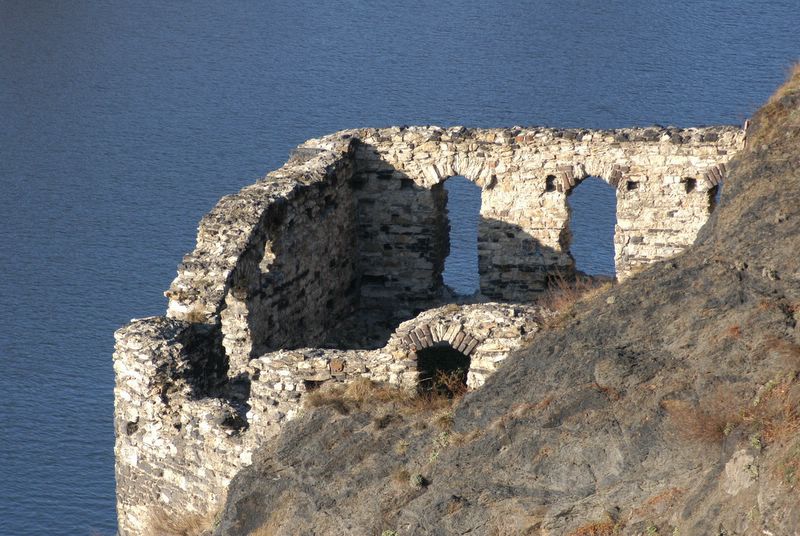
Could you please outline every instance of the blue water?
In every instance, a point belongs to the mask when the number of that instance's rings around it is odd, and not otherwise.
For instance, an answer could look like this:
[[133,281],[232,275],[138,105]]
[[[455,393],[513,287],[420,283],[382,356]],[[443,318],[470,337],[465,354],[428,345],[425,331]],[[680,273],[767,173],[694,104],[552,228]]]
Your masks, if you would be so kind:
[[569,224],[572,238],[569,248],[574,259],[576,269],[591,275],[615,276],[614,251],[614,239],[616,219],[616,188],[597,177],[587,177],[571,192],[567,199],[570,210],[570,220]]
[[481,199],[481,188],[471,181],[461,176],[456,176],[445,180],[444,187],[447,192],[447,201],[448,217],[450,229],[449,236],[450,251],[445,260],[445,266],[443,274],[443,281],[456,295],[463,296],[471,295],[479,290],[478,253],[477,249],[478,225],[480,217]]
[[654,124],[742,123],[784,78],[787,66],[800,56],[800,11],[795,0],[637,2],[592,0],[383,2],[354,0],[245,2],[209,2],[0,0],[0,534],[112,534],[115,528],[112,405],[112,332],[131,318],[163,313],[166,289],[183,254],[192,248],[197,221],[222,195],[234,191],[281,164],[293,146],[307,138],[347,127],[399,124],[534,125],[601,127]]

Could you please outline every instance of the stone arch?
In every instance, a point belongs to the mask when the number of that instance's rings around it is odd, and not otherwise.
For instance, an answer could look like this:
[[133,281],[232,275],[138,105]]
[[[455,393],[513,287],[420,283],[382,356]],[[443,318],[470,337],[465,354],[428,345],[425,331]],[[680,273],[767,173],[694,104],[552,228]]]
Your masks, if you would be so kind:
[[[632,168],[623,161],[623,163],[612,163],[604,165],[588,165],[582,162],[578,162],[568,165],[561,165],[557,167],[557,171],[548,174],[545,178],[545,191],[557,191],[568,195],[587,178],[595,177],[618,189],[626,183],[625,179]],[[547,188],[551,183],[555,186],[551,189]]]
[[414,352],[443,343],[450,345],[453,349],[469,357],[481,341],[465,331],[460,323],[455,322],[448,324],[438,324],[424,323],[409,331],[400,341],[409,352]]
[[709,212],[712,212],[720,202],[724,179],[727,170],[725,164],[721,163],[708,169],[703,176],[703,180],[708,192],[708,208]]

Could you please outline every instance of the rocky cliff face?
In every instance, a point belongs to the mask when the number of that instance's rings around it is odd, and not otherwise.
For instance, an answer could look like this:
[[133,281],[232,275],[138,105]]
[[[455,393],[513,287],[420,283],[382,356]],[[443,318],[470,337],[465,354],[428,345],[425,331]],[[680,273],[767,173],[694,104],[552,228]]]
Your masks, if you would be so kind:
[[421,407],[414,412],[385,395],[370,403],[351,397],[311,409],[255,454],[254,463],[234,478],[215,535],[274,534],[596,534],[799,534],[800,526],[800,240],[800,69],[791,78],[750,122],[747,148],[730,163],[720,206],[700,233],[695,245],[673,259],[656,264],[603,293],[579,303],[504,363],[483,387],[466,395],[453,409]]

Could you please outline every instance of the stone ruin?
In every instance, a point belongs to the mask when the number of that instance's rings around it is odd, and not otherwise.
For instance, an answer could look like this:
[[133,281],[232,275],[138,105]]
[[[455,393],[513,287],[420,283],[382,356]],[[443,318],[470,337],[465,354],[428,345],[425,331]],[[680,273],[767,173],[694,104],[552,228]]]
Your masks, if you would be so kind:
[[[134,320],[115,334],[115,402],[117,503],[120,535],[143,534],[155,510],[171,515],[210,511],[222,501],[232,476],[251,461],[253,451],[302,410],[302,394],[327,382],[345,382],[361,376],[414,390],[420,378],[418,356],[428,347],[449,346],[469,359],[468,386],[478,388],[512,351],[528,343],[547,313],[534,303],[554,277],[568,277],[576,271],[570,249],[568,194],[587,176],[596,176],[616,188],[615,266],[619,280],[650,263],[673,256],[690,244],[709,216],[728,160],[744,145],[744,132],[732,126],[681,129],[657,127],[610,130],[530,128],[486,129],[415,127],[347,130],[303,143],[282,168],[235,194],[224,197],[200,222],[195,251],[186,255],[168,292],[167,316]],[[449,244],[445,179],[464,176],[482,188],[478,236],[479,293],[466,303],[454,303],[441,279]]]

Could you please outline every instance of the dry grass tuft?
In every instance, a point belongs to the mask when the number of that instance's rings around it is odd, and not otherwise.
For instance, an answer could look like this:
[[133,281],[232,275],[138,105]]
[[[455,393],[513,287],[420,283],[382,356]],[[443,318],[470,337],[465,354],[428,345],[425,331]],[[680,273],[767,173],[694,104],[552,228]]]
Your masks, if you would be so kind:
[[665,400],[661,404],[668,414],[678,433],[688,439],[712,443],[720,443],[730,431],[744,420],[743,405],[740,398],[735,395],[732,390],[721,386],[709,396],[705,397],[696,405],[686,401],[676,400]]
[[586,277],[577,277],[573,280],[569,280],[559,273],[550,280],[549,288],[538,302],[544,307],[558,313],[546,323],[553,325],[562,322],[573,310],[577,303],[590,299],[606,291],[612,287],[612,282]]
[[767,383],[759,394],[751,407],[746,414],[746,420],[758,429],[761,435],[761,440],[765,446],[796,435],[800,430],[800,385],[794,375],[789,375],[778,381]]
[[459,446],[467,444],[472,442],[484,436],[486,432],[482,429],[474,429],[470,431],[463,433],[452,433],[450,439],[451,444]]
[[793,93],[800,91],[800,63],[796,63],[789,70],[786,82],[775,91],[764,106],[755,114],[756,125],[750,136],[749,144],[753,145],[762,144],[768,144],[772,141],[776,140],[786,132],[785,123],[797,111],[782,105],[781,100]]
[[788,69],[787,79],[770,97],[767,102],[767,104],[771,104],[779,100],[788,93],[798,89],[800,89],[800,62],[797,62]]
[[547,409],[553,401],[553,397],[549,396],[536,403],[518,403],[514,405],[504,414],[497,419],[491,424],[491,428],[496,429],[505,429],[510,422],[524,418],[533,416]]
[[570,536],[613,536],[619,533],[620,527],[612,521],[600,521],[587,524],[580,527],[568,535]]
[[456,496],[452,496],[449,500],[445,509],[445,515],[451,515],[461,510],[468,502],[461,497]]
[[730,338],[737,339],[741,337],[741,335],[742,331],[740,326],[738,325],[733,325],[728,328],[727,333]]
[[758,444],[765,447],[770,444],[792,437],[800,432],[800,385],[797,374],[793,372],[778,379],[772,380],[761,387],[756,395],[748,404],[741,393],[736,394],[730,386],[721,386],[710,396],[704,398],[697,404],[676,400],[666,400],[661,403],[678,432],[686,438],[712,443],[721,442],[727,434],[737,427],[744,427],[744,431],[758,439]]
[[786,454],[776,468],[779,478],[788,486],[794,490],[800,490],[800,465],[800,442],[796,442],[793,446],[789,448]]
[[[361,378],[347,384],[339,384],[325,385],[318,389],[307,393],[304,398],[305,405],[310,408],[323,407],[331,407],[342,415],[361,410],[376,411],[387,405],[396,413],[402,415],[430,414],[440,412],[448,412],[466,391],[465,386],[452,396],[444,395],[434,391],[417,394],[409,392],[398,387],[372,381],[366,378]],[[376,427],[380,429],[388,425],[395,416],[384,413],[375,420]],[[448,427],[452,418],[446,414],[431,419],[442,427]]]
[[407,487],[409,484],[411,476],[409,471],[404,469],[398,469],[392,473],[392,481],[398,486],[403,487]]
[[199,323],[205,323],[209,321],[205,313],[200,309],[191,309],[185,314],[184,318],[186,321],[194,324]]
[[679,500],[685,495],[686,489],[673,487],[674,488],[668,488],[650,497],[640,506],[631,510],[630,517],[637,518],[663,518],[679,504]]
[[271,511],[268,517],[261,526],[250,532],[247,536],[274,536],[278,534],[283,534],[287,524],[292,517],[293,509],[293,504],[290,496],[288,499],[278,503],[278,507]]
[[781,365],[791,372],[800,372],[800,345],[788,340],[775,337],[773,337],[766,340],[764,344],[764,350],[777,353],[781,361]]
[[215,522],[215,513],[185,513],[181,515],[176,515],[161,508],[156,508],[151,510],[148,524],[148,528],[144,536],[202,536],[210,534]]

